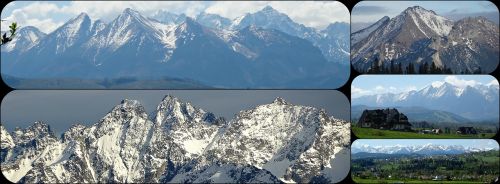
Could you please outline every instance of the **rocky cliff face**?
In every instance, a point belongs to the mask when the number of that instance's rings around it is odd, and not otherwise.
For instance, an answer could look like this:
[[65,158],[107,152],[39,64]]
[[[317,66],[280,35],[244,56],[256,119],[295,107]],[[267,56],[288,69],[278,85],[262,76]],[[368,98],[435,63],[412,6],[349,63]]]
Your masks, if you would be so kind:
[[91,126],[75,125],[58,138],[53,135],[48,125],[38,122],[26,129],[18,129],[12,133],[12,140],[8,138],[10,134],[2,128],[2,172],[11,182],[39,182],[55,183],[64,182],[252,182],[277,183],[284,182],[338,181],[347,175],[349,158],[350,127],[346,121],[328,117],[324,110],[309,107],[290,104],[279,97],[272,103],[259,106],[253,109],[241,111],[233,120],[229,121],[168,95],[161,102],[152,116],[148,116],[139,102],[132,100],[124,100],[110,111],[103,119]]
[[402,64],[402,71],[397,72],[410,72],[405,68],[411,63],[416,68],[414,72],[419,72],[418,67],[426,63],[430,66],[433,64],[438,68],[443,70],[448,69],[453,73],[489,73],[495,69],[498,64],[499,52],[499,30],[497,25],[483,17],[470,17],[454,22],[443,17],[430,10],[415,5],[415,7],[410,7],[397,16],[391,19],[384,18],[373,25],[361,31],[351,34],[351,40],[353,40],[352,50],[352,63],[355,69],[361,72],[369,72],[376,63],[382,67],[388,67],[392,61],[394,65]]

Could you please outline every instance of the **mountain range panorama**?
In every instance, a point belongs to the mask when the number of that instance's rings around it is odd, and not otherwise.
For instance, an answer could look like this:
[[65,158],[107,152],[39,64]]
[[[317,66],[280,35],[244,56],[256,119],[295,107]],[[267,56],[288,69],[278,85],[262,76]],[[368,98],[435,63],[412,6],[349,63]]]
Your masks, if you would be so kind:
[[[470,17],[455,21],[450,20],[437,14],[431,10],[427,10],[419,6],[414,6],[406,9],[394,18],[384,17],[372,25],[351,34],[352,51],[352,64],[355,69],[364,73],[449,73],[490,73],[497,67],[499,59],[499,28],[497,24],[483,17]],[[427,66],[425,70],[423,66]]]
[[233,120],[227,121],[192,105],[188,102],[183,102],[173,96],[167,95],[158,106],[155,112],[149,116],[137,100],[124,100],[107,114],[98,122],[91,126],[75,125],[57,138],[46,123],[38,122],[24,130],[19,128],[10,134],[1,125],[1,160],[2,172],[10,181],[30,183],[41,182],[48,183],[71,182],[196,182],[214,182],[218,183],[253,182],[275,183],[286,182],[336,182],[341,180],[348,174],[350,133],[348,122],[327,116],[324,110],[311,107],[290,104],[279,97],[271,103],[258,106],[252,109],[240,111]]
[[419,90],[414,90],[397,94],[389,93],[362,96],[352,99],[352,106],[359,105],[382,107],[423,107],[428,109],[445,111],[460,115],[471,120],[485,120],[498,122],[499,118],[499,88],[498,84],[477,84],[473,86],[468,85],[464,87],[457,86],[447,82],[444,82],[440,84],[430,84]]
[[429,143],[429,144],[422,145],[406,146],[402,145],[386,146],[369,146],[371,145],[353,146],[352,149],[352,154],[359,153],[373,153],[394,154],[417,154],[430,155],[453,154],[458,154],[483,151],[497,150],[499,148],[479,148],[465,147],[461,145],[445,145],[433,144]]
[[323,30],[319,30],[296,23],[286,15],[268,6],[260,11],[243,16],[231,21],[221,16],[203,13],[194,18],[162,11],[151,17],[144,17],[138,12],[127,8],[116,18],[108,23],[98,20],[93,21],[87,14],[83,13],[67,22],[53,32],[46,34],[33,27],[23,27],[11,43],[2,46],[2,58],[7,62],[2,62],[2,74],[19,78],[63,79],[67,78],[94,79],[133,77],[144,79],[155,79],[163,77],[183,78],[198,81],[203,84],[215,87],[256,88],[308,88],[312,87],[323,88],[332,88],[342,85],[349,75],[349,23],[333,23]]

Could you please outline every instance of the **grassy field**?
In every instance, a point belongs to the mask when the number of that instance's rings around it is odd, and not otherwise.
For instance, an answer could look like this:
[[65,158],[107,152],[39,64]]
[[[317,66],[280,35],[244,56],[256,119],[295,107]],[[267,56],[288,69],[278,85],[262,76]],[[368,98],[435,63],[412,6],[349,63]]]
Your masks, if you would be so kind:
[[352,130],[355,135],[359,138],[439,138],[458,138],[456,139],[465,138],[491,138],[496,134],[494,133],[485,133],[484,136],[482,134],[472,135],[449,134],[421,134],[413,132],[392,131],[390,130],[377,130],[379,129],[366,128],[352,127]]
[[423,180],[385,180],[369,179],[365,179],[355,178],[354,176],[353,180],[357,183],[398,183],[455,183],[459,184],[464,183],[483,183],[485,182],[473,181],[441,181]]

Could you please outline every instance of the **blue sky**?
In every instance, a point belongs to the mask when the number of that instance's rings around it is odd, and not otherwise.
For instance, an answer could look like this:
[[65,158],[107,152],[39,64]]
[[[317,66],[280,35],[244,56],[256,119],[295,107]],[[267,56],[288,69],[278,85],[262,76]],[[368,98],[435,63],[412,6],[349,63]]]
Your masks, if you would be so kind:
[[457,86],[464,87],[468,85],[472,86],[480,84],[487,85],[494,84],[498,85],[498,81],[493,77],[489,75],[360,75],[353,80],[351,87],[351,94],[352,98],[368,95],[388,93],[388,92],[395,93],[399,93],[408,91],[421,89],[433,83],[438,84],[442,82],[447,82]]
[[424,145],[430,143],[436,145],[461,145],[465,147],[478,148],[490,148],[499,149],[499,145],[495,140],[489,139],[358,139],[352,143],[352,147],[359,147],[364,145],[377,146],[391,146],[400,145],[407,146]]
[[338,91],[332,90],[76,90],[15,90],[6,95],[3,100],[1,106],[1,122],[10,132],[17,126],[23,128],[33,124],[36,121],[42,121],[50,125],[58,134],[66,130],[74,123],[80,123],[86,125],[92,125],[107,114],[113,107],[119,104],[122,99],[129,99],[138,100],[144,107],[148,113],[152,113],[165,95],[170,94],[178,98],[184,102],[190,102],[195,106],[201,108],[218,116],[224,117],[228,120],[232,119],[239,111],[253,108],[258,105],[272,103],[277,96],[281,97],[291,104],[311,106],[325,109],[328,115],[333,116],[339,119],[349,120],[350,114],[350,105],[347,97]]
[[[82,12],[86,12],[93,19],[100,19],[108,22],[113,19],[126,8],[131,8],[136,10],[147,16],[151,16],[160,9],[169,11],[177,14],[184,13],[192,17],[197,15],[201,12],[213,13],[228,18],[233,19],[248,13],[253,13],[269,5],[281,12],[286,14],[295,21],[311,27],[322,28],[326,27],[329,23],[340,22],[350,22],[349,10],[341,2],[331,1],[307,2],[302,1],[292,2],[262,1],[230,1],[226,2],[214,1],[150,1],[146,2],[142,1],[106,1],[90,2],[82,1],[60,2],[51,1],[43,2],[30,1],[26,2],[20,2],[16,1],[8,4],[2,11],[1,18],[10,21],[15,21],[22,26],[28,25],[38,27],[45,32],[50,32],[71,18],[75,17]],[[3,24],[2,30],[6,28]]]
[[495,15],[498,21],[498,9],[492,2],[486,1],[376,1],[372,2],[368,1],[361,1],[360,3],[356,4],[352,11],[352,23],[365,22],[375,22],[384,16],[395,17],[407,8],[413,6],[417,5],[429,10],[432,10],[438,14],[452,19],[461,17],[465,15],[491,15]]

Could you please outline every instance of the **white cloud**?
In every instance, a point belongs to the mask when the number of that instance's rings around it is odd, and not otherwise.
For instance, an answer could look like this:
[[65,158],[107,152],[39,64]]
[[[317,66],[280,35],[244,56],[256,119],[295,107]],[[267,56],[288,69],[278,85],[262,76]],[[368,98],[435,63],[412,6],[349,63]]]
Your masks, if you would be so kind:
[[351,95],[354,99],[355,98],[366,95],[371,94],[372,92],[368,90],[363,90],[365,89],[358,88],[353,85],[351,87]]
[[36,2],[31,4],[30,4],[21,8],[13,10],[11,15],[7,17],[2,17],[2,19],[6,20],[7,24],[2,24],[1,31],[8,30],[8,25],[12,22],[16,22],[20,27],[33,26],[38,28],[44,32],[48,32],[52,31],[59,26],[64,23],[61,21],[57,21],[53,20],[50,16],[51,16],[55,13],[61,13],[61,10],[55,5],[50,3],[44,2]]
[[404,92],[415,91],[417,90],[417,87],[415,86],[407,86],[404,90]]
[[431,83],[432,87],[436,88],[439,87],[445,83],[442,81],[435,81]]
[[159,10],[167,10],[171,12],[179,14],[184,13],[192,17],[196,16],[200,12],[204,10],[208,5],[207,3],[203,3],[190,1],[100,1],[94,2],[76,1],[72,2],[70,6],[66,6],[62,8],[65,13],[71,13],[75,15],[79,14],[81,12],[86,12],[89,16],[107,21],[110,21],[120,14],[124,9],[129,8],[139,11],[142,14],[146,16],[150,16]]
[[384,92],[387,90],[382,86],[379,85],[374,88],[375,92],[379,93]]
[[469,80],[459,79],[458,77],[454,76],[448,76],[446,77],[445,77],[444,81],[458,87],[464,88],[468,86],[474,87],[476,85],[481,84],[481,83],[474,80]]
[[[94,1],[90,2],[84,1],[73,1],[66,5],[57,5],[53,3],[45,2],[35,2],[13,10],[11,14],[7,17],[1,17],[9,22],[16,22],[21,26],[35,26],[44,32],[49,33],[68,20],[77,16],[83,12],[87,13],[93,20],[100,19],[106,22],[110,22],[120,14],[125,8],[131,8],[140,12],[146,16],[150,16],[161,9],[167,9],[174,13],[183,13],[193,17],[205,9],[208,5],[208,3],[193,2],[189,1],[185,2],[181,1],[150,1],[146,2],[142,1]],[[2,24],[1,30],[7,30],[8,28],[7,24]],[[15,2],[7,4],[9,6],[15,6]]]
[[494,79],[487,84],[485,85],[490,86],[494,85],[499,86],[499,84],[498,80]]

